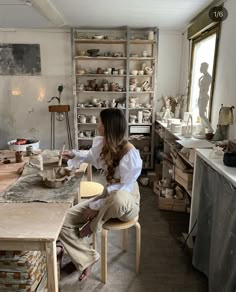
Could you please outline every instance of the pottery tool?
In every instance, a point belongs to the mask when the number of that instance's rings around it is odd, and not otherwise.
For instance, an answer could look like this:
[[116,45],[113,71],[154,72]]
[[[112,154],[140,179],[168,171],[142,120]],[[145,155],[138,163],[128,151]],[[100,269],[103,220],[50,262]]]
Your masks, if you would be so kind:
[[63,166],[62,165],[62,161],[63,153],[65,149],[65,144],[64,144],[61,152],[58,164],[59,167]]

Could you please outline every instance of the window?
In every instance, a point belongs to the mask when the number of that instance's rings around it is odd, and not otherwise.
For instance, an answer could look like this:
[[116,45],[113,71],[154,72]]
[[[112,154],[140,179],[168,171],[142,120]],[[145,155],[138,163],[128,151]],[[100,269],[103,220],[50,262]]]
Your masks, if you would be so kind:
[[206,115],[210,120],[211,114],[211,108],[213,95],[215,75],[216,59],[218,43],[219,27],[218,26],[204,32],[198,37],[192,40],[192,48],[190,80],[190,86],[188,104],[188,110],[194,113],[194,115],[198,116],[198,100],[200,92],[199,83],[201,78],[204,74],[200,70],[202,63],[208,63],[207,71],[212,78],[208,91],[209,99],[206,110]]

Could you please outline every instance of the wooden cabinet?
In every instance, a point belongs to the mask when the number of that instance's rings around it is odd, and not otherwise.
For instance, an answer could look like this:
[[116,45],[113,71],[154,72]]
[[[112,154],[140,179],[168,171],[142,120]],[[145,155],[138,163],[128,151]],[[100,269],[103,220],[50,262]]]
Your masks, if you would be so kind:
[[[159,205],[160,209],[170,210],[177,211],[185,211],[189,209],[190,205],[190,199],[192,191],[193,165],[184,151],[182,153],[183,147],[177,142],[184,138],[173,133],[167,128],[167,124],[162,122],[156,122],[156,127],[155,131],[157,144],[162,143],[163,147],[160,151],[161,160],[162,166],[162,170],[161,176],[164,183],[161,187],[157,185],[158,181],[154,186],[154,190],[159,196]],[[167,191],[173,195],[166,194],[166,189],[171,189],[174,191]],[[182,191],[183,196],[176,196],[177,192],[181,193]]]
[[100,110],[110,107],[117,107],[124,111],[128,125],[127,138],[139,149],[144,162],[144,168],[152,168],[154,156],[154,133],[155,103],[157,60],[158,28],[133,29],[128,27],[123,27],[117,29],[91,30],[76,28],[72,29],[73,78],[74,111],[75,145],[77,149],[88,148],[91,146],[93,137],[97,134],[96,129],[97,120]]

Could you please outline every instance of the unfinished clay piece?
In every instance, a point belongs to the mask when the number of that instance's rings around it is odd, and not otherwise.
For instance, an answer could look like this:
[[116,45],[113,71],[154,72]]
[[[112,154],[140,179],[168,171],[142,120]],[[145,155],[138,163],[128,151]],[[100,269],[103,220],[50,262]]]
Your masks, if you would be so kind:
[[75,176],[75,171],[71,170],[66,167],[55,167],[55,168],[47,170],[42,171],[38,174],[42,177],[43,184],[48,187],[51,188],[59,188],[63,186],[66,183],[71,180],[71,178]]

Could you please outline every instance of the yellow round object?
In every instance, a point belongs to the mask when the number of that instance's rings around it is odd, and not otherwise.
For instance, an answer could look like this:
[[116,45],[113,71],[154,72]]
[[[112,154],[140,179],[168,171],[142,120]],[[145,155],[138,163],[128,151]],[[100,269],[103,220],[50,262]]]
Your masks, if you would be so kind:
[[101,194],[102,194],[103,190],[104,190],[104,186],[99,183],[88,181],[82,181],[80,184],[80,194],[81,198],[85,198],[97,196]]

